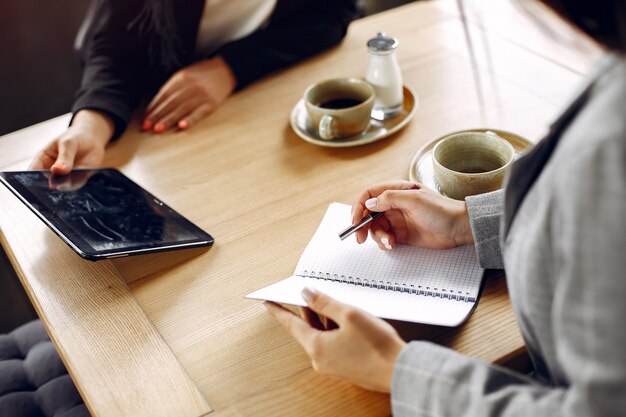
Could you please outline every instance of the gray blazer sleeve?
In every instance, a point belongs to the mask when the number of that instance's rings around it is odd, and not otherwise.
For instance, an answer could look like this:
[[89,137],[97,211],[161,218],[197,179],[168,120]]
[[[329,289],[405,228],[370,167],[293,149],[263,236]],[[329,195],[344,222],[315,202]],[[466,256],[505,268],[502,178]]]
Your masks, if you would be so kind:
[[[464,356],[444,347],[425,342],[412,342],[401,353],[395,364],[392,385],[392,406],[394,416],[531,416],[535,417],[582,416],[620,416],[626,409],[626,363],[624,359],[626,303],[625,255],[626,182],[626,138],[622,135],[603,144],[580,149],[568,166],[560,166],[559,174],[551,178],[544,191],[555,203],[551,224],[556,241],[539,243],[554,245],[554,257],[548,262],[555,267],[551,276],[545,276],[546,287],[536,291],[553,291],[552,308],[547,309],[553,333],[554,358],[551,369],[559,369],[559,378],[548,383],[542,383],[499,367]],[[596,136],[591,139],[600,143],[603,139]],[[552,341],[543,341],[545,347]]]
[[[427,342],[411,342],[401,353],[395,364],[392,382],[392,412],[394,417],[437,416],[461,417],[466,416],[557,416],[556,408],[565,391],[561,389],[550,389],[521,374],[465,356],[444,347]],[[532,413],[534,407],[546,409],[546,413]]]
[[474,238],[476,250],[480,266],[486,269],[503,269],[503,263],[502,254],[500,246],[500,232],[504,209],[504,190],[499,190],[494,192],[468,197],[465,199],[468,211],[472,233]]

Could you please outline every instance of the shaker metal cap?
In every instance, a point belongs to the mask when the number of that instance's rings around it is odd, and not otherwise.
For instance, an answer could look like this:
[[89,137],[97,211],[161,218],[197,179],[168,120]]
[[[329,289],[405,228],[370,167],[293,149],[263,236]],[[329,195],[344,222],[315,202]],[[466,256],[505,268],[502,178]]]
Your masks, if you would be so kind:
[[397,38],[390,37],[381,32],[379,32],[376,37],[373,38],[368,41],[367,44],[368,49],[374,52],[382,52],[394,50],[398,47],[399,42]]

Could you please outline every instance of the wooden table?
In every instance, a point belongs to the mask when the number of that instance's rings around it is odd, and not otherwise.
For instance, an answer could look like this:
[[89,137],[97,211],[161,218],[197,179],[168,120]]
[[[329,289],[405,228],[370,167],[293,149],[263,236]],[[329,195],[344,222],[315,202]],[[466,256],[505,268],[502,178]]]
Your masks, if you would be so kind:
[[[291,274],[330,201],[351,203],[363,187],[382,180],[408,177],[409,161],[420,146],[450,131],[475,127],[501,128],[537,140],[600,52],[568,30],[559,35],[578,42],[576,47],[563,47],[531,20],[549,19],[549,26],[561,30],[542,10],[532,19],[503,0],[466,3],[470,32],[475,47],[483,100],[480,107],[458,8],[452,0],[416,3],[355,22],[342,45],[288,70],[268,77],[234,96],[213,115],[188,132],[159,135],[139,134],[136,122],[120,141],[110,146],[105,163],[118,168],[213,235],[217,241],[209,251],[156,255],[92,263],[80,259],[2,186],[0,190],[0,226],[2,244],[88,406],[94,416],[200,416],[214,410],[215,415],[389,415],[389,398],[314,373],[304,352],[264,310],[259,302],[244,299],[245,294]],[[303,142],[289,128],[288,115],[307,85],[321,79],[340,76],[363,76],[367,60],[365,41],[381,30],[401,40],[398,55],[406,83],[418,93],[421,105],[413,121],[401,132],[385,140],[359,148],[327,149]],[[510,306],[503,277],[488,281],[479,306],[466,324],[458,329],[398,325],[403,333],[442,343],[468,355],[504,365],[516,362],[525,350]],[[25,169],[35,151],[66,127],[67,115],[0,138],[0,170]]]

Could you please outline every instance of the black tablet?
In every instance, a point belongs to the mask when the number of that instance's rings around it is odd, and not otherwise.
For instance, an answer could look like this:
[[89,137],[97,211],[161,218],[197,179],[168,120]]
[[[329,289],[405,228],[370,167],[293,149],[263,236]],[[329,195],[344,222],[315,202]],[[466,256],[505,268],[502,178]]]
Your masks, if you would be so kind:
[[82,257],[92,261],[162,251],[212,245],[213,238],[124,175],[115,169],[90,169],[86,170],[76,170],[65,176],[55,176],[46,171],[0,172],[0,181],[4,184],[74,250]]

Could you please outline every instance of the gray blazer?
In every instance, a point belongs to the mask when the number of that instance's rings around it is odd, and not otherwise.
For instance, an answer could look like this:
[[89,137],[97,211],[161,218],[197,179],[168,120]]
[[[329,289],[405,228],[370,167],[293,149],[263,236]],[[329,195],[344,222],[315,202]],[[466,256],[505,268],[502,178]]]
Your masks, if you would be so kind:
[[626,58],[610,56],[601,63],[565,112],[552,126],[549,135],[527,154],[514,164],[505,190],[466,199],[479,260],[483,268],[505,268],[512,305],[536,371],[533,378],[459,354],[447,348],[425,342],[412,342],[402,352],[395,365],[392,386],[392,407],[395,416],[626,416],[626,244]]

